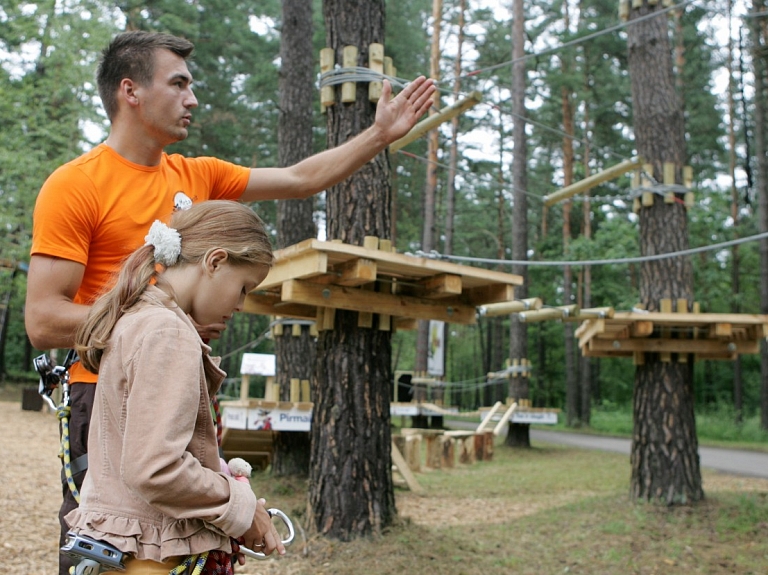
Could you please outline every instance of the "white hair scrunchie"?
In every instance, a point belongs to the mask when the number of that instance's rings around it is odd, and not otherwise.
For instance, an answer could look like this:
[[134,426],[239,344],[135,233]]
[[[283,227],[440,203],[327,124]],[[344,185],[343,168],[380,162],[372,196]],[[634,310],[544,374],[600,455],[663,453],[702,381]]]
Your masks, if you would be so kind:
[[150,245],[154,246],[154,257],[155,261],[167,267],[174,265],[178,260],[181,250],[181,237],[177,230],[170,227],[157,219],[151,226],[148,233],[145,237],[146,245]]

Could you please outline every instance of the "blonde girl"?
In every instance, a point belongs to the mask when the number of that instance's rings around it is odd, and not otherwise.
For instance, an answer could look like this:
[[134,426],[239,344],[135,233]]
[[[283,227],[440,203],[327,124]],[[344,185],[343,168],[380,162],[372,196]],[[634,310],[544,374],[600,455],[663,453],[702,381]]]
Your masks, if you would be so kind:
[[95,302],[87,320],[78,331],[76,348],[85,368],[100,374],[89,439],[89,470],[82,488],[80,506],[65,517],[72,530],[111,544],[130,556],[127,574],[168,574],[170,570],[192,557],[206,565],[204,573],[232,573],[231,564],[222,570],[232,552],[231,537],[266,554],[286,552],[264,506],[265,500],[256,498],[249,486],[221,473],[215,426],[209,406],[225,375],[193,326],[227,321],[235,311],[241,311],[246,294],[263,281],[272,263],[272,250],[262,222],[250,208],[232,201],[208,201],[172,215],[169,227],[158,221],[152,225],[144,245],[127,258],[114,287]]

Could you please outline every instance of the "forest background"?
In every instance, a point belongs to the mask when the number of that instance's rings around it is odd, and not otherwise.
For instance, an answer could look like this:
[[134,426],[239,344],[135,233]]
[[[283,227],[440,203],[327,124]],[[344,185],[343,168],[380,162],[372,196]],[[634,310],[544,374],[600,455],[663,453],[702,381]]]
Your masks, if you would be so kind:
[[[30,360],[40,352],[31,348],[24,329],[23,312],[34,202],[43,180],[56,168],[101,141],[107,126],[93,82],[96,58],[111,36],[127,27],[162,30],[190,38],[197,47],[191,67],[200,106],[195,112],[189,138],[168,150],[188,155],[213,155],[247,166],[276,166],[281,8],[278,0],[245,3],[234,0],[161,0],[145,5],[131,1],[112,3],[93,0],[8,1],[0,9],[0,257],[0,303],[4,303],[0,377],[10,381],[34,379]],[[563,186],[564,137],[573,141],[575,180],[633,157],[632,114],[625,33],[620,27],[615,0],[528,2],[526,27],[532,56],[528,60],[528,257],[537,261],[617,260],[639,256],[637,216],[632,212],[631,178],[624,176],[592,189],[588,204],[581,196],[572,202],[566,235],[562,205],[545,210],[542,198]],[[754,102],[745,4],[725,0],[718,2],[689,2],[669,16],[679,89],[685,110],[688,164],[693,166],[695,205],[688,211],[690,244],[696,248],[758,233],[752,113]],[[510,259],[512,235],[510,13],[504,3],[467,2],[460,73],[456,74],[459,0],[444,2],[441,32],[441,88],[443,106],[476,89],[484,100],[459,119],[456,173],[449,186],[450,123],[441,128],[435,208],[436,248],[440,252],[448,223],[447,202],[449,187],[455,189],[456,209],[452,221],[454,255],[483,259]],[[509,318],[481,318],[475,326],[451,325],[447,339],[445,376],[454,403],[469,410],[506,396],[506,388],[485,385],[487,372],[503,369],[509,350]],[[759,244],[751,241],[734,248],[705,251],[693,257],[695,298],[704,312],[760,312]],[[759,418],[761,380],[759,355],[732,362],[696,361],[694,381],[697,413],[721,410],[744,422]],[[401,253],[420,250],[424,219],[427,142],[420,140],[391,156],[394,178],[393,242]],[[388,2],[385,50],[404,80],[429,72],[432,0]],[[530,391],[534,405],[563,408],[566,404],[565,323],[543,322],[529,326],[529,356],[533,365]],[[591,362],[591,404],[601,411],[630,410],[634,381],[628,359],[573,359]],[[237,376],[243,351],[273,352],[267,317],[244,314],[235,317],[214,351],[222,355],[224,370]],[[629,310],[638,300],[638,268],[630,264],[591,266],[590,305]],[[580,303],[585,290],[583,267],[574,266],[571,289],[565,290],[562,266],[531,266],[527,293],[553,306]],[[396,332],[393,341],[393,371],[414,368],[415,332]],[[315,5],[314,43],[317,55],[325,43],[320,0]],[[325,146],[325,122],[316,100],[315,150]],[[263,202],[254,206],[270,226],[276,219],[275,203]],[[325,208],[322,194],[314,207],[318,234],[323,239]],[[562,95],[567,92],[573,105],[572,128],[564,124]],[[479,261],[470,264],[509,271],[509,266]],[[740,394],[734,402],[734,370],[739,372]],[[588,217],[591,236],[583,234]]]

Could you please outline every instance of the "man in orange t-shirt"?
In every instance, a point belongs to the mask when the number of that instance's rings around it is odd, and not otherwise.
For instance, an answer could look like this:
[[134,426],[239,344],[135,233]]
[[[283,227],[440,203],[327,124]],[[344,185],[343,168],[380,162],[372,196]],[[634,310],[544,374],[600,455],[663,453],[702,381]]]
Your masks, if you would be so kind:
[[[406,134],[429,107],[435,87],[432,82],[420,76],[393,99],[389,83],[385,80],[374,124],[350,141],[285,168],[244,168],[212,158],[192,159],[164,153],[164,147],[186,138],[193,110],[199,104],[191,88],[192,78],[186,63],[194,47],[187,40],[163,34],[134,31],[117,35],[104,51],[97,72],[97,86],[111,126],[106,142],[55,171],[42,187],[34,212],[33,244],[28,277],[25,320],[28,337],[37,349],[72,348],[76,328],[86,318],[92,299],[109,286],[111,276],[124,257],[144,242],[144,236],[154,219],[167,220],[174,209],[183,209],[192,203],[216,198],[249,201],[306,198],[346,178],[393,142]],[[87,451],[88,428],[93,397],[95,377],[75,364],[71,370],[70,457],[77,462]],[[223,323],[197,328],[203,338],[219,337]],[[61,518],[77,505],[65,483]],[[60,557],[60,575],[67,575],[70,564],[65,555]],[[78,488],[84,476],[84,469],[74,477]],[[62,522],[62,542],[68,526]]]

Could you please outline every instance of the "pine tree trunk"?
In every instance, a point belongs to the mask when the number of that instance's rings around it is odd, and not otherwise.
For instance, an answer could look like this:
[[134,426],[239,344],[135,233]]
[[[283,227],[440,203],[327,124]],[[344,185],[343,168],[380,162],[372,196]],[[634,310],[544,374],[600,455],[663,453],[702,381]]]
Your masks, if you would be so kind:
[[[513,185],[512,260],[526,260],[528,240],[527,227],[527,149],[525,129],[526,117],[525,103],[526,63],[523,59],[525,38],[525,16],[523,0],[514,0],[512,34],[513,43],[512,106],[514,115],[513,130],[514,153],[512,168]],[[510,359],[528,359],[527,325],[519,321],[516,315],[512,315],[510,322]],[[505,444],[514,447],[530,447],[530,425],[510,422]],[[529,378],[521,375],[510,379],[509,396],[515,399],[529,399]],[[517,299],[527,298],[527,266],[514,265],[511,272],[523,277],[523,285],[515,288],[515,295]]]
[[[727,102],[728,106],[728,134],[729,174],[731,181],[731,217],[733,221],[734,235],[738,239],[739,231],[739,198],[735,175],[736,169],[736,142],[735,119],[734,84],[733,64],[734,56],[733,36],[729,33],[727,64],[728,76]],[[735,423],[741,424],[743,420],[743,383],[741,357],[737,357],[733,362],[733,396],[735,415]],[[738,245],[734,245],[731,249],[732,257],[731,282],[733,295],[740,294],[740,254]],[[732,0],[728,0],[727,4],[728,24],[728,30],[732,30]],[[731,308],[732,313],[741,313],[741,303],[735,298]]]
[[[592,358],[581,355],[580,368],[581,423],[587,426],[591,426],[591,405],[593,393],[592,384]],[[582,308],[592,308],[591,283],[591,266],[583,266],[583,275]],[[583,235],[586,240],[591,240],[592,236],[590,192],[586,190],[583,208],[584,216]],[[588,178],[590,174],[589,160],[590,156],[590,142],[588,137],[585,142],[583,154],[584,178]],[[585,132],[589,133],[589,104],[585,102]]]
[[[391,392],[391,332],[378,329],[377,323],[371,328],[358,328],[358,313],[336,310],[333,329],[321,331],[318,339],[311,448],[309,508],[310,525],[324,535],[343,540],[369,534],[378,534],[393,521],[396,514],[391,468],[390,402]],[[382,153],[345,181],[331,188],[327,195],[328,237],[361,246],[366,235],[388,238],[390,228],[390,169],[386,153]],[[325,0],[323,6],[326,29],[326,45],[333,48],[340,62],[344,45],[356,45],[359,52],[358,66],[368,61],[369,45],[373,42],[384,43],[384,0]],[[373,124],[375,105],[368,101],[367,86],[358,84],[356,103],[352,104],[337,103],[327,109],[328,147],[334,147]]]
[[[282,64],[280,72],[280,113],[278,123],[278,161],[280,166],[291,166],[312,154],[312,112],[315,93],[312,36],[312,0],[283,0],[280,56]],[[276,336],[275,344],[277,375],[282,400],[290,399],[290,379],[311,380],[314,366],[315,342],[309,331],[309,326],[301,326],[301,335],[295,336],[291,327],[285,327],[282,336]],[[310,198],[303,200],[281,200],[277,206],[277,244],[282,248],[317,236],[313,218],[314,200]],[[276,475],[308,475],[310,449],[308,432],[275,432],[272,467],[272,473]]]
[[[765,29],[764,19],[753,16],[750,20],[750,34],[752,42],[752,57],[755,79],[754,113],[756,170],[757,189],[755,194],[758,199],[758,228],[761,233],[768,233],[768,151],[766,147],[768,115],[768,33]],[[768,430],[768,344],[764,338],[761,343],[761,385],[760,400],[762,429]],[[761,313],[768,313],[768,240],[764,239],[760,241],[760,285]],[[756,14],[766,10],[766,2],[762,0],[753,0],[751,13]]]
[[[423,200],[423,224],[421,249],[427,253],[435,249],[436,225],[436,201],[439,136],[438,129],[433,129],[428,134],[428,160]],[[439,61],[440,57],[440,33],[442,17],[442,0],[432,0],[432,32],[430,62],[430,77],[437,82],[440,77]],[[429,320],[418,321],[415,364],[415,371],[424,373],[427,371],[429,346]],[[414,401],[426,401],[426,389],[417,386],[414,390]],[[435,91],[433,106],[429,113],[430,116],[436,114],[440,106],[440,98],[439,91]],[[414,427],[428,427],[426,415],[414,419]]]
[[[659,354],[646,353],[643,364],[636,368],[634,399],[634,428],[631,458],[631,495],[635,498],[674,504],[690,503],[703,498],[695,422],[692,377],[692,355],[685,364],[672,360],[663,363]],[[663,162],[675,164],[676,182],[680,184],[685,155],[685,136],[681,103],[674,84],[666,14],[632,24],[627,28],[629,65],[632,88],[635,139],[638,154],[652,165],[656,181],[663,181]],[[640,238],[641,256],[688,249],[687,219],[684,205],[680,202],[668,204],[657,194],[653,206],[643,208],[640,213]],[[649,311],[658,311],[662,298],[692,300],[692,272],[689,260],[679,257],[641,263],[640,299]],[[657,10],[662,5],[649,6],[645,1],[639,8],[630,10],[630,20]]]

